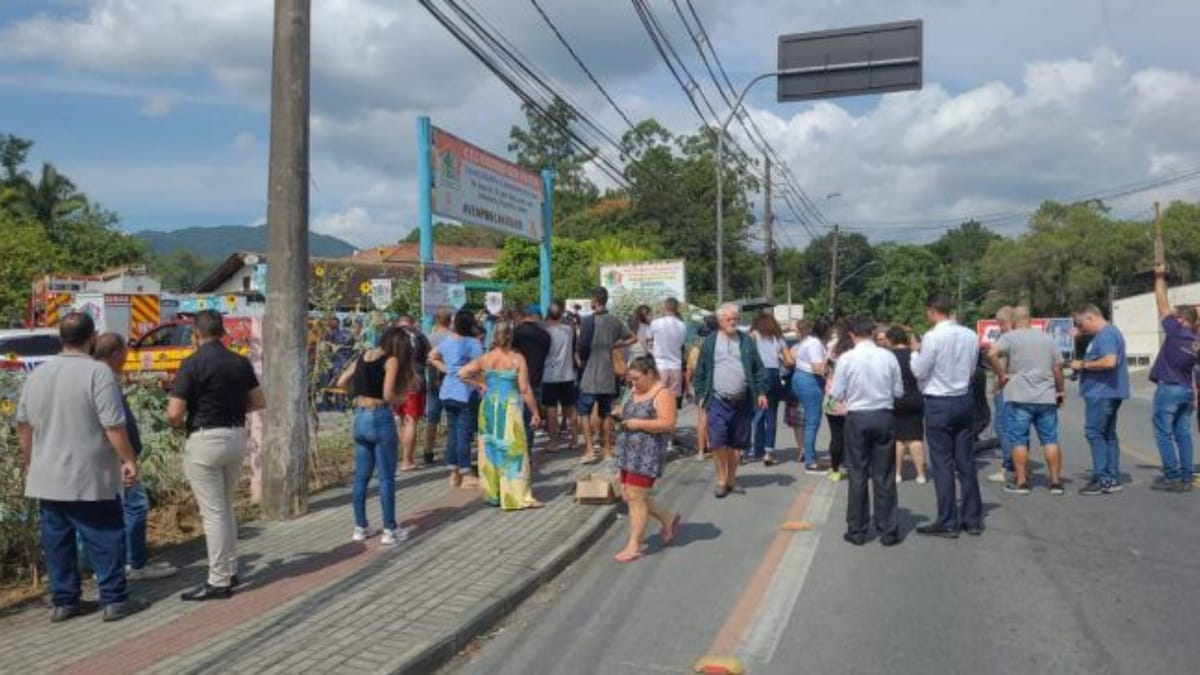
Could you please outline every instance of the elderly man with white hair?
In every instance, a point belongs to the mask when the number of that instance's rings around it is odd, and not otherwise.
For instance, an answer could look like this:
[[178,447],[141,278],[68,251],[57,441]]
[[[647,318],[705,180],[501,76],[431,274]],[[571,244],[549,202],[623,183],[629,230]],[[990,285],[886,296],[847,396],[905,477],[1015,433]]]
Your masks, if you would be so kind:
[[737,468],[741,453],[749,448],[755,405],[762,411],[768,407],[768,382],[765,370],[753,339],[738,329],[740,310],[736,305],[726,304],[717,309],[718,331],[706,338],[702,344],[693,381],[698,403],[706,410],[709,445],[712,449],[717,479],[715,497],[723,498],[735,490]]

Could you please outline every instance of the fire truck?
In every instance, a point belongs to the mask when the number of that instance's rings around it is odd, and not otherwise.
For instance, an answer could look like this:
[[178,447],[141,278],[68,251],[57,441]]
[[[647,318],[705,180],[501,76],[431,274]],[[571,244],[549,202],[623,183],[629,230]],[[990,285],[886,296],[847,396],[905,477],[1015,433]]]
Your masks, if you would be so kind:
[[[73,311],[87,312],[95,320],[98,330],[119,333],[131,341],[140,339],[163,321],[160,294],[139,291],[145,286],[135,283],[119,283],[124,279],[111,275],[81,276],[60,276],[44,275],[33,282],[26,323],[30,328],[55,328],[61,317]],[[127,288],[140,292],[123,292]],[[143,271],[136,268],[135,273]]]

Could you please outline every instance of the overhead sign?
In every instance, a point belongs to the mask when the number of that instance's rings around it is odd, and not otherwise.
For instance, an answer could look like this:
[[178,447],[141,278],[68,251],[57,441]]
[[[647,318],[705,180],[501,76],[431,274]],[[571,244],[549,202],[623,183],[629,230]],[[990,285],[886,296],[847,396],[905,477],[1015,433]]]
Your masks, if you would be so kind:
[[600,265],[600,284],[608,290],[611,303],[617,303],[623,296],[630,295],[637,296],[639,302],[660,301],[672,296],[681,303],[686,302],[686,276],[685,261],[681,259],[636,263]]
[[[422,287],[422,313],[430,316],[441,310],[448,310],[453,311],[459,309],[454,304],[453,292],[456,285],[461,286],[459,268],[449,265],[434,263],[424,265],[424,277]],[[465,289],[464,292],[463,290],[465,304]]]
[[542,207],[544,192],[541,176],[474,146],[433,126],[431,148],[432,181],[431,204],[433,213],[465,223],[490,228],[512,235],[538,240],[543,234]]
[[778,102],[787,102],[857,95],[876,94],[922,88],[923,21],[915,20],[788,35],[778,37]]

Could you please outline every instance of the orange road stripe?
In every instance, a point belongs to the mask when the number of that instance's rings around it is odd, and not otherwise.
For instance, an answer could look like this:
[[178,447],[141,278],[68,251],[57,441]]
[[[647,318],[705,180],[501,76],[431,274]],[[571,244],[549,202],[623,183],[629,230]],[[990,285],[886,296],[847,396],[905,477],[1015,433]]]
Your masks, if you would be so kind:
[[[794,532],[780,530],[767,548],[759,566],[750,577],[740,597],[709,648],[706,654],[724,656],[733,654],[754,617],[783,558]],[[817,480],[809,480],[792,502],[785,521],[797,521],[803,518],[817,485]]]

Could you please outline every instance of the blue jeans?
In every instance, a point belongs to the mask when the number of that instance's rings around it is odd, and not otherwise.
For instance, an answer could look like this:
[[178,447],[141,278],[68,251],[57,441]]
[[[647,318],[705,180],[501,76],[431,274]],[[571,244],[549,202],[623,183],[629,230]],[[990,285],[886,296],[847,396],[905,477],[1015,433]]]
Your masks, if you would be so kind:
[[462,472],[469,472],[471,468],[471,443],[475,430],[477,421],[471,411],[473,406],[466,402],[451,400],[443,400],[443,406],[447,420],[447,437],[446,464],[453,468],[457,468]]
[[395,477],[398,454],[398,437],[392,410],[386,405],[373,409],[357,408],[353,423],[353,435],[355,446],[355,471],[352,490],[352,498],[355,526],[364,528],[368,526],[366,511],[366,500],[368,485],[372,474],[376,472],[384,529],[396,529],[395,508]]
[[768,407],[766,411],[756,409],[753,421],[753,456],[757,459],[762,459],[767,449],[774,450],[777,434],[778,408],[781,397],[780,384],[780,373],[778,369],[766,369],[768,381]]
[[993,431],[1001,451],[1002,465],[1006,471],[1013,471],[1012,452],[1014,446],[1010,438],[1009,428],[1012,424],[1012,414],[1011,405],[1006,403],[1002,392],[996,392],[993,397],[994,410],[993,421]]
[[1058,445],[1058,429],[1057,406],[1053,404],[1014,403],[1007,403],[1008,412],[1005,433],[1010,449],[1018,447],[1030,448],[1031,424],[1036,430],[1041,446]]
[[105,605],[123,602],[127,599],[125,568],[125,537],[121,503],[117,499],[87,502],[40,501],[42,549],[44,553],[52,598],[55,606],[77,605],[81,598],[81,579],[76,544],[76,533],[83,540],[87,555],[97,576],[101,603]]
[[122,504],[126,547],[126,564],[133,569],[141,569],[147,564],[148,556],[146,535],[147,517],[150,507],[150,502],[144,486],[140,481],[135,481],[134,485],[124,489],[120,495]]
[[806,466],[816,464],[816,440],[823,414],[824,392],[824,379],[811,373],[797,370],[792,377],[792,386],[804,414],[804,447],[803,462]]
[[1120,450],[1116,430],[1117,416],[1122,400],[1110,398],[1085,398],[1085,434],[1091,450],[1093,465],[1093,479],[1105,486],[1120,484],[1120,473],[1119,464]]
[[1191,428],[1191,416],[1193,409],[1193,393],[1191,389],[1183,386],[1167,384],[1159,384],[1156,389],[1153,401],[1153,424],[1156,442],[1162,461],[1164,476],[1170,480],[1183,480],[1189,482],[1193,480],[1193,463],[1194,449]]
[[[533,443],[534,439],[532,424],[532,418],[534,410],[523,404],[522,406],[523,412],[523,422],[525,434],[526,446],[529,453],[529,457],[532,458]],[[535,402],[540,402],[542,397],[542,387],[540,385],[531,388]]]

